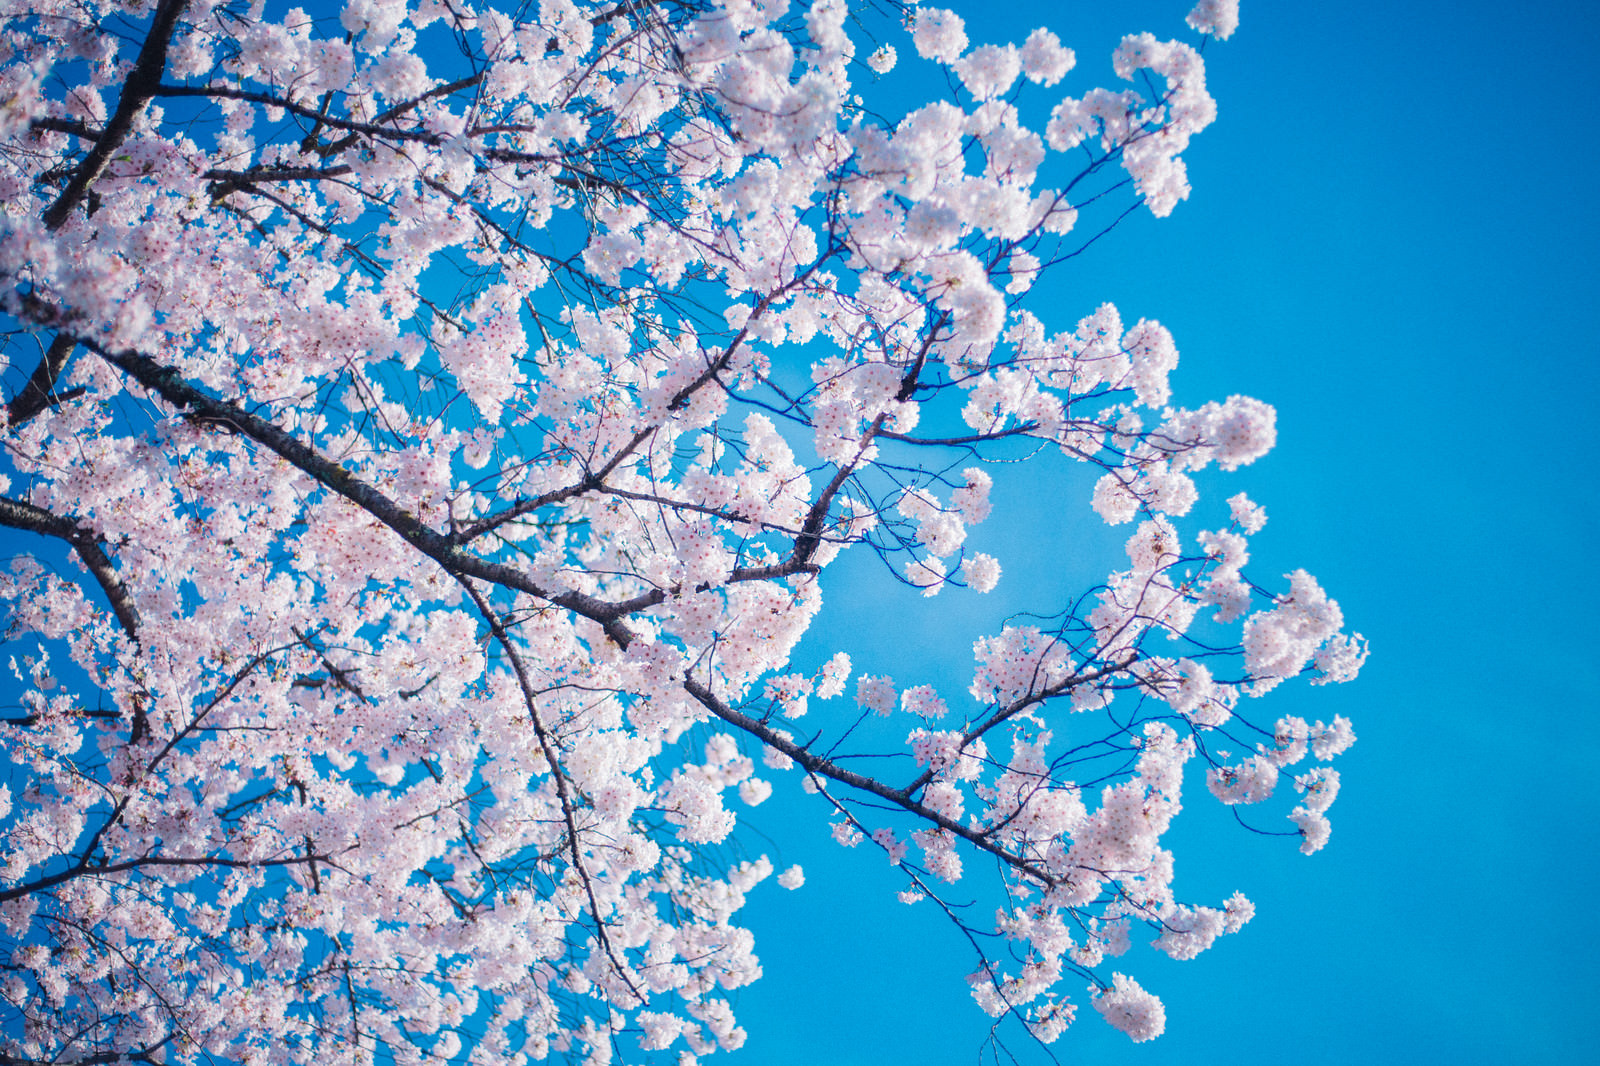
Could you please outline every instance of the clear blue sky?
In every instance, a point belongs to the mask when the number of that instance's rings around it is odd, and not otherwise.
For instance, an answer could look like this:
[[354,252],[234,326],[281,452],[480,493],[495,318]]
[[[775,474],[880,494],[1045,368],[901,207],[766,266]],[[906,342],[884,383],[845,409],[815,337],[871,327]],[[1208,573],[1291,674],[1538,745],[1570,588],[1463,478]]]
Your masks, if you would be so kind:
[[[1600,627],[1595,622],[1596,476],[1600,288],[1596,150],[1600,9],[1589,3],[1376,2],[1245,4],[1239,34],[1206,54],[1221,118],[1187,153],[1195,193],[1165,222],[1139,217],[1059,277],[1045,310],[1066,326],[1105,299],[1170,326],[1182,353],[1174,400],[1192,404],[1242,391],[1278,407],[1279,445],[1271,456],[1211,490],[1247,488],[1272,517],[1253,547],[1255,572],[1272,577],[1301,564],[1317,575],[1373,644],[1372,662],[1355,685],[1271,696],[1281,713],[1352,717],[1361,741],[1337,763],[1344,777],[1330,845],[1316,856],[1233,830],[1195,778],[1175,832],[1180,892],[1205,901],[1241,887],[1260,907],[1254,924],[1184,964],[1138,949],[1122,961],[1168,1003],[1168,1035],[1136,1047],[1085,1008],[1054,1051],[1066,1063],[1565,1063],[1587,1058],[1600,1005],[1596,772],[1592,754],[1600,734]],[[740,1056],[766,1066],[976,1062],[988,1026],[959,981],[971,955],[931,908],[898,905],[881,856],[841,849],[766,807],[755,821],[783,833],[782,859],[806,863],[808,885],[796,894],[764,886],[747,909],[769,977],[738,997],[752,1045]],[[1019,40],[1033,25],[1049,24],[1080,57],[1062,92],[1110,83],[1109,50],[1125,30],[1179,36],[1187,0],[1007,6],[989,25],[964,6],[973,43]],[[948,652],[954,677],[969,670],[974,621],[907,629],[897,604],[832,586],[811,647],[869,643],[857,665],[912,681]],[[1009,565],[997,597],[1051,576],[1038,544],[986,544]],[[1064,506],[1058,561],[1095,541]],[[1013,1032],[1009,1044],[1023,1062],[1048,1061]],[[1000,613],[968,596],[979,618]]]

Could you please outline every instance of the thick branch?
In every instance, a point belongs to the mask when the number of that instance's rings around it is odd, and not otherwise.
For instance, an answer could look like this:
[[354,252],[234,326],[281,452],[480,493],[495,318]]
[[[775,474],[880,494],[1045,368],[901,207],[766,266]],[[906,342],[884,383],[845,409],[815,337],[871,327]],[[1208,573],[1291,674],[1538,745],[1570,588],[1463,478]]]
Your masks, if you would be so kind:
[[228,425],[275,453],[325,486],[362,508],[452,574],[463,574],[527,593],[599,623],[611,633],[622,613],[616,605],[577,591],[554,592],[539,585],[525,573],[510,566],[481,559],[463,550],[449,537],[436,532],[383,493],[274,424],[230,402],[212,398],[184,380],[178,372],[134,351],[110,352],[90,340],[82,343],[169,403],[190,410],[205,421]]
[[130,134],[139,115],[160,86],[160,79],[166,63],[167,51],[179,17],[189,0],[161,0],[142,48],[124,86],[117,108],[94,146],[75,170],[59,197],[43,214],[42,219],[50,230],[59,229],[98,178],[113,155]]
[[68,542],[105,593],[115,614],[127,635],[134,640],[138,641],[140,618],[131,596],[94,534],[82,529],[74,522],[28,503],[6,497],[0,497],[0,524],[62,539]]
[[301,181],[315,181],[342,177],[352,172],[352,167],[343,164],[325,167],[258,166],[242,171],[217,168],[206,171],[202,176],[210,181],[213,200],[219,200],[235,190],[248,189],[258,182]]
[[[188,0],[161,0],[139,55],[123,87],[116,110],[86,156],[73,171],[60,195],[41,216],[45,224],[52,231],[61,227],[100,176],[113,155],[131,133],[138,118],[160,84],[171,38]],[[67,396],[55,395],[54,387],[75,345],[71,338],[59,333],[24,387],[8,406],[8,421],[14,427]],[[73,133],[83,136],[88,130],[72,129]],[[53,123],[41,128],[56,128]]]
[[46,131],[63,133],[90,141],[97,140],[103,135],[103,131],[95,130],[79,120],[67,119],[49,116],[42,116],[29,121],[30,131]]
[[331,864],[334,856],[309,854],[270,859],[246,860],[215,856],[146,856],[103,865],[77,865],[29,883],[0,891],[0,902],[5,902],[32,894],[87,875],[112,875],[148,867],[211,867],[241,869],[264,868],[320,862]]
[[55,386],[75,346],[75,341],[69,336],[58,333],[25,384],[8,404],[7,415],[9,424],[14,427],[27,421],[49,407],[81,394],[84,390],[80,387],[61,394],[55,393]]

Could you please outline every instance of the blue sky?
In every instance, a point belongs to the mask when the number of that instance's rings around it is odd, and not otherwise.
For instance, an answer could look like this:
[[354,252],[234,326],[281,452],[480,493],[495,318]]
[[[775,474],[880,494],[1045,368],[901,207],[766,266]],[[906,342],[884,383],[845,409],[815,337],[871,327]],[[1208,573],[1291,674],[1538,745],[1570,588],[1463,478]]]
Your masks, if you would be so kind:
[[[1348,687],[1273,693],[1274,712],[1353,718],[1360,742],[1336,763],[1344,776],[1329,847],[1308,859],[1288,843],[1239,833],[1194,778],[1173,836],[1181,892],[1205,901],[1241,888],[1259,904],[1253,925],[1189,963],[1137,950],[1122,961],[1168,1003],[1168,1035],[1136,1047],[1086,1009],[1054,1050],[1063,1063],[1569,1062],[1592,1053],[1591,1024],[1600,1007],[1599,937],[1587,916],[1600,889],[1594,744],[1600,739],[1600,630],[1591,604],[1600,509],[1589,462],[1599,446],[1600,227],[1595,202],[1600,9],[1583,4],[1375,3],[1246,5],[1236,37],[1207,49],[1208,81],[1221,117],[1186,153],[1195,193],[1163,222],[1140,215],[1033,295],[1054,328],[1070,325],[1104,299],[1168,325],[1182,351],[1174,402],[1194,404],[1240,391],[1276,405],[1280,443],[1269,457],[1210,488],[1213,494],[1248,489],[1272,517],[1252,546],[1252,571],[1269,577],[1303,565],[1321,579],[1374,649],[1363,677]],[[798,893],[758,890],[747,911],[769,977],[738,997],[752,1060],[765,1064],[975,1062],[989,1027],[960,982],[971,954],[931,907],[904,908],[879,855],[840,852],[823,833],[763,807],[788,861],[805,862],[809,884]],[[878,591],[844,589],[836,572],[811,647],[862,647],[857,666],[913,681],[947,658],[954,676],[970,670],[970,641],[997,609],[966,595],[969,616],[915,627]],[[1019,4],[989,24],[962,8],[973,43],[1011,41],[1046,23],[1079,53],[1064,93],[1110,82],[1109,51],[1123,31],[1181,36],[1185,2]],[[1091,514],[1063,501],[1058,542],[989,543],[1009,569],[994,597],[1031,592],[1099,549]],[[996,483],[997,511],[1038,501],[1035,487]],[[1013,1033],[1007,1042],[1024,1062],[1047,1060]]]

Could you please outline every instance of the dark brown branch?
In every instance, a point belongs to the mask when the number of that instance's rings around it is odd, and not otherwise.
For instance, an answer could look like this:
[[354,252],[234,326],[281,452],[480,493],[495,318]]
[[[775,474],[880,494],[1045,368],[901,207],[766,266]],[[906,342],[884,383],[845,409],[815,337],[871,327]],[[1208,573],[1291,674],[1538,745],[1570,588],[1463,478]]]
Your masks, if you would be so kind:
[[589,874],[584,864],[571,795],[557,757],[555,746],[538,713],[535,688],[522,659],[498,615],[468,580],[458,575],[456,579],[471,599],[510,661],[541,750],[548,764],[566,827],[572,864],[583,886],[595,924],[596,936],[616,972],[642,1004],[647,999],[632,980],[610,941]]
[[354,169],[346,164],[326,167],[296,167],[260,166],[241,171],[219,168],[206,171],[202,176],[212,182],[211,193],[213,200],[219,199],[236,190],[249,188],[257,182],[300,181],[316,181],[345,176]]
[[[315,148],[316,153],[324,156],[333,154],[354,143],[357,136],[415,142],[437,147],[449,139],[442,134],[424,130],[409,130],[380,124],[390,118],[430,97],[456,91],[481,81],[481,74],[436,89],[406,104],[382,113],[371,123],[324,114],[319,110],[270,93],[212,85],[198,86],[157,84],[150,95],[169,97],[200,97],[216,99],[236,99],[282,109],[290,113],[328,127],[345,131],[350,135],[332,144]],[[560,159],[550,158],[543,161],[555,163]]]
[[0,497],[0,525],[56,537],[68,542],[105,593],[112,609],[126,634],[136,642],[139,637],[140,618],[131,596],[95,535],[81,528],[74,522],[28,503],[6,497]]
[[156,1053],[174,1038],[176,1034],[172,1034],[156,1044],[144,1049],[134,1050],[121,1050],[98,1052],[77,1058],[54,1057],[50,1059],[37,1059],[0,1053],[0,1066],[106,1066],[110,1064],[126,1062],[157,1063]]
[[1009,428],[988,433],[974,434],[960,437],[940,438],[919,438],[895,432],[885,431],[879,433],[880,437],[913,445],[928,446],[959,446],[983,443],[1008,437],[1033,433],[1040,428],[1038,422],[1028,421]]
[[[150,865],[184,866],[207,865],[241,868],[284,865],[298,861],[307,861],[313,864],[319,859],[331,865],[331,856],[314,856],[308,846],[306,856],[275,860],[252,861],[201,857],[144,857],[111,864],[93,862],[105,835],[118,824],[132,797],[129,793],[123,795],[83,847],[74,863],[58,873],[0,893],[0,903],[89,874],[122,872]],[[226,699],[239,684],[264,662],[286,648],[274,648],[257,655],[222,688],[183,729],[179,730],[146,765],[143,773],[152,774],[157,766],[184,739],[195,731],[206,716]],[[142,732],[144,719],[142,710],[136,710],[135,727]],[[140,736],[134,735],[131,740],[136,743]]]
[[[369,699],[354,679],[355,669],[346,670],[339,667],[331,661],[325,651],[313,643],[309,635],[303,632],[297,627],[292,627],[292,631],[302,644],[313,652],[328,671],[332,681],[337,687],[350,693],[363,700]],[[294,683],[298,685],[304,684],[310,687],[311,683],[309,679],[299,679]]]
[[131,133],[138,117],[160,86],[161,75],[165,67],[168,48],[180,16],[189,0],[161,0],[139,55],[125,83],[116,109],[95,145],[76,168],[59,197],[44,213],[42,218],[49,230],[59,229],[99,177],[115,152]]
[[[374,123],[384,123],[414,108],[427,100],[452,94],[463,89],[474,87],[482,81],[488,71],[481,72],[433,88],[409,100],[396,104],[375,116]],[[316,145],[312,149],[323,155],[335,154],[356,142],[357,134],[351,133],[329,145]],[[326,114],[321,122],[326,123]]]
[[577,591],[553,591],[538,584],[526,573],[508,565],[485,560],[468,553],[447,536],[436,532],[385,494],[274,424],[230,402],[212,398],[184,380],[177,371],[134,351],[110,352],[92,340],[81,340],[84,345],[168,403],[193,412],[206,422],[229,425],[308,474],[327,488],[351,501],[451,573],[468,575],[529,594],[597,622],[612,633],[623,613],[613,604]]
[[[808,564],[821,543],[821,533],[834,498],[866,454],[866,449],[876,437],[883,434],[888,413],[880,412],[872,421],[862,437],[861,447],[851,462],[840,465],[833,478],[811,507],[802,525],[801,534],[795,541],[791,561],[800,565]],[[899,394],[901,402],[915,393],[918,377],[940,329],[948,319],[948,314],[941,314],[928,329],[913,366],[903,378]]]
[[10,426],[15,427],[27,421],[46,409],[83,393],[84,388],[75,388],[59,394],[54,391],[56,383],[76,345],[70,336],[57,333],[28,380],[8,404],[7,416]]
[[[1025,695],[1001,707],[993,714],[964,734],[959,748],[964,749],[986,733],[1008,720],[1045,701],[1068,693],[1082,685],[1127,670],[1138,658],[1138,652],[1134,651],[1122,663],[1113,663],[1081,673],[1077,673],[1055,684]],[[930,769],[922,772],[904,791],[908,794],[914,794],[932,780],[934,772]]]
[[[108,709],[80,709],[70,713],[69,717],[108,719],[117,719],[122,717],[121,712]],[[0,719],[0,724],[11,726],[28,727],[36,724],[41,720],[41,716],[36,713],[23,716]]]
[[[114,154],[131,133],[138,118],[159,85],[172,35],[188,0],[161,0],[140,53],[123,87],[116,109],[83,160],[75,167],[58,197],[41,216],[49,230],[58,230],[88,193]],[[71,338],[58,334],[26,385],[8,406],[8,421],[14,427],[53,404],[81,393],[81,389],[58,397],[53,389],[74,347]],[[65,128],[49,120],[41,120],[40,128],[60,129],[84,137],[89,131],[82,127]]]
[[[658,431],[655,425],[640,430],[622,447],[615,452],[601,469],[591,473],[576,484],[544,494],[536,498],[521,500],[497,514],[491,515],[456,533],[449,539],[462,545],[506,523],[544,506],[571,498],[595,488],[646,440]],[[710,361],[704,371],[677,391],[667,405],[669,411],[682,411],[697,391],[715,381],[747,338],[752,327],[773,301],[791,289],[803,284],[830,256],[825,254],[798,276],[762,298],[755,304],[745,322],[716,359]]]
[[684,688],[698,701],[720,719],[753,736],[791,758],[810,773],[827,778],[878,797],[919,817],[993,855],[1022,874],[1044,885],[1053,886],[1061,879],[1032,862],[1003,848],[976,830],[963,825],[911,798],[907,790],[896,790],[878,780],[849,770],[780,735],[768,725],[729,706],[704,685],[691,678],[684,678]]
[[82,876],[95,875],[113,875],[147,867],[210,867],[244,869],[276,867],[321,861],[331,865],[334,856],[308,854],[287,856],[282,858],[250,860],[228,858],[223,856],[148,856],[102,865],[79,864],[33,882],[0,891],[0,902],[5,902],[51,888]]
[[[737,567],[730,571],[726,581],[717,583],[707,582],[694,586],[694,591],[703,592],[722,586],[753,581],[778,579],[804,573],[813,574],[820,572],[821,567],[816,564],[791,558],[778,563],[756,567]],[[613,604],[620,618],[664,603],[670,594],[662,588],[654,588],[648,591]],[[626,649],[628,639],[620,639],[613,633],[613,639]]]
[[95,130],[80,121],[49,116],[45,116],[29,121],[30,130],[63,133],[92,141],[97,140],[103,136],[103,131]]

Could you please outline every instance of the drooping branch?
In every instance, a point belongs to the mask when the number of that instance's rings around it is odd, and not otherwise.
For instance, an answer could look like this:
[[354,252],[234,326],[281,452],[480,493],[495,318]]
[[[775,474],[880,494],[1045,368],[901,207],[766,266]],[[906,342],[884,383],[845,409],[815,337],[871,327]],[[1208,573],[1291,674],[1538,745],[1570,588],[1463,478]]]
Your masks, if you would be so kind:
[[728,705],[702,683],[686,677],[683,682],[685,690],[717,717],[780,751],[808,771],[880,798],[917,816],[993,855],[1020,873],[1046,886],[1054,886],[1060,879],[1032,862],[1001,847],[979,831],[963,825],[912,798],[908,790],[895,789],[878,780],[844,768],[783,736],[766,724]]
[[139,640],[140,617],[131,595],[95,535],[83,529],[75,522],[28,503],[7,497],[0,497],[0,525],[56,537],[69,543],[106,595],[112,609],[126,634],[135,641]]
[[469,580],[458,575],[456,579],[472,601],[511,664],[541,751],[548,765],[564,821],[571,861],[586,894],[590,912],[595,924],[595,934],[614,970],[641,1003],[647,999],[631,978],[611,942],[589,872],[583,860],[572,794],[558,759],[553,739],[544,725],[538,711],[535,689],[526,666],[498,615]]

